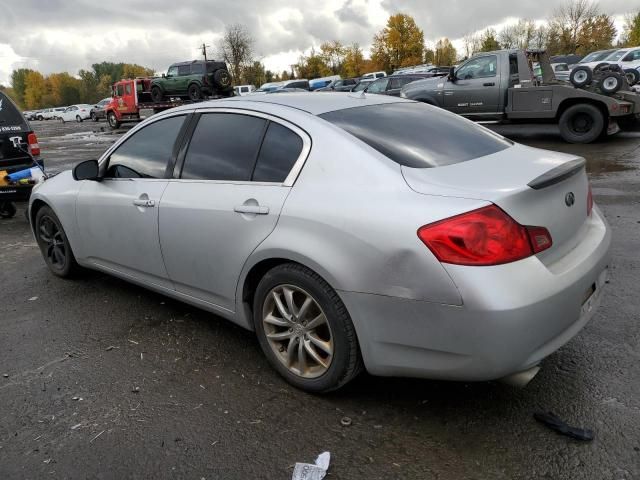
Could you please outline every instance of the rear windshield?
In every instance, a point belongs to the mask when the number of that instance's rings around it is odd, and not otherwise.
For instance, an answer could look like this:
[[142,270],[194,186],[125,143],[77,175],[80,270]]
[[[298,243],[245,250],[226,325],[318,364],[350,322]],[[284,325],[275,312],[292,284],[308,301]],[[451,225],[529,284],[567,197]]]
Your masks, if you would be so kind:
[[416,168],[427,168],[455,164],[501,151],[511,146],[511,142],[454,114],[420,103],[397,103],[373,105],[334,111],[319,116],[337,126],[342,128],[400,165]]
[[4,93],[0,92],[0,133],[3,133],[17,131],[24,131],[28,129],[27,123],[22,115],[15,105]]

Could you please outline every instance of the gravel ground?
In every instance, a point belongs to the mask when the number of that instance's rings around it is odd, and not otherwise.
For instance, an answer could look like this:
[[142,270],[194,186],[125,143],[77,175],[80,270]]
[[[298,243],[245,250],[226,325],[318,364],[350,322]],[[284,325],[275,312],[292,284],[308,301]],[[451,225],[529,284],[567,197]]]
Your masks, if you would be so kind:
[[[622,134],[596,145],[580,146],[564,144],[553,126],[494,127],[517,142],[586,156],[596,199],[614,230],[613,257],[610,281],[598,314],[574,340],[544,361],[540,373],[527,388],[518,390],[498,383],[468,384],[362,376],[344,390],[325,396],[310,396],[288,386],[267,365],[252,334],[213,315],[102,274],[89,272],[78,280],[63,281],[48,274],[23,215],[0,221],[0,478],[85,478],[290,479],[295,461],[312,462],[321,451],[331,451],[330,479],[580,479],[614,480],[640,478],[640,335],[637,325],[640,309],[640,190],[639,186],[640,134]],[[73,124],[33,122],[50,170],[66,169],[81,159],[96,158],[119,136],[108,131],[104,122]],[[533,410],[551,410],[573,424],[594,429],[596,440],[582,444],[551,432],[532,419]],[[350,427],[340,425],[345,415],[353,420]]]

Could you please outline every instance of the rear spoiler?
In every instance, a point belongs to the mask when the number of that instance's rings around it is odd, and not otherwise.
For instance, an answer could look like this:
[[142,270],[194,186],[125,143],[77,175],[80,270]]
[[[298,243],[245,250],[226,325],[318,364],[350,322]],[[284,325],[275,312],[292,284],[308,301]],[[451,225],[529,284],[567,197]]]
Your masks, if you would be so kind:
[[527,184],[531,188],[537,190],[542,189],[561,182],[579,172],[585,167],[586,162],[584,158],[579,158],[565,163],[556,167],[537,177]]

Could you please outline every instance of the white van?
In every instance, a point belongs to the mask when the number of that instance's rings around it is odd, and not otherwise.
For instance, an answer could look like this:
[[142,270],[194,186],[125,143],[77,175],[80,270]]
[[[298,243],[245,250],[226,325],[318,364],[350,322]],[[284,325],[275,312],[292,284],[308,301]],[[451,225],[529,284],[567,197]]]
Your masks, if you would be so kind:
[[240,85],[234,87],[235,94],[238,96],[243,96],[255,91],[256,89],[254,85]]
[[374,80],[380,78],[386,77],[387,76],[386,72],[382,71],[377,71],[379,72],[374,72],[363,74],[360,78],[361,80],[368,79]]

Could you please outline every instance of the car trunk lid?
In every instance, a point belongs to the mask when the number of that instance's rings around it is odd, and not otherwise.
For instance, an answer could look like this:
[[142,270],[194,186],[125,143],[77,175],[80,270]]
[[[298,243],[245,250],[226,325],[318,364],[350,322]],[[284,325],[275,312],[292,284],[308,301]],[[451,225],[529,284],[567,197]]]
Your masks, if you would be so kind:
[[551,262],[565,254],[577,245],[582,231],[586,226],[589,187],[583,158],[516,145],[496,153],[461,163],[435,168],[416,168],[402,167],[404,178],[411,189],[422,194],[458,197],[483,200],[496,204],[521,225],[546,227],[552,235],[553,247],[538,255],[542,260]]

